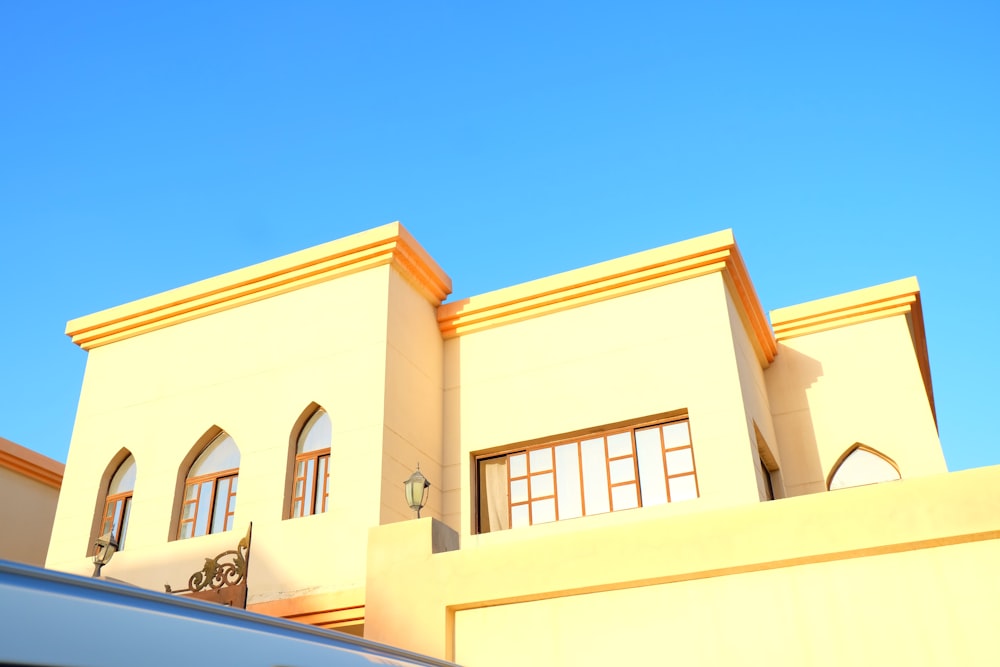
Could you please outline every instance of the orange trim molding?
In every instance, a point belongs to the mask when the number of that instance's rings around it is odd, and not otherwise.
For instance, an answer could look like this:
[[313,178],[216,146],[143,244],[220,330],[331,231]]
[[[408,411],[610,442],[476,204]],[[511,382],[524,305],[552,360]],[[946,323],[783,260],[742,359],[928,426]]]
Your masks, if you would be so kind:
[[169,291],[73,320],[67,324],[66,332],[76,344],[86,350],[263,299],[380,266],[392,265],[434,305],[438,306],[451,290],[451,280],[399,222],[394,222],[387,225]]
[[915,304],[919,304],[919,288],[916,278],[913,277],[771,311],[770,315],[775,335],[778,341],[901,314],[910,314]]
[[58,490],[61,486],[65,465],[6,439],[0,437],[0,466]]
[[254,612],[295,621],[322,628],[335,629],[350,625],[364,624],[365,615],[364,589],[352,589],[333,593],[315,594],[249,604],[246,609]]
[[722,273],[752,340],[759,359],[765,367],[775,358],[776,344],[730,229],[688,240],[443,305],[438,310],[439,328],[446,339],[597,302],[717,272]]

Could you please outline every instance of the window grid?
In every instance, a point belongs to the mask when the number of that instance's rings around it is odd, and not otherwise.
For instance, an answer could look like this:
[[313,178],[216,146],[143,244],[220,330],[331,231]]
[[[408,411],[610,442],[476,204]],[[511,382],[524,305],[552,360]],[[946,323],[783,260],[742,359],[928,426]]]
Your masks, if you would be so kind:
[[109,496],[107,500],[103,519],[99,534],[103,535],[110,532],[118,545],[118,550],[123,550],[127,529],[127,523],[133,493],[129,491]]
[[330,449],[326,448],[297,455],[295,465],[295,475],[293,483],[292,511],[290,517],[294,518],[326,512],[328,503],[329,489],[329,467]]
[[[657,429],[662,479],[667,503],[674,502],[674,492],[671,488],[671,481],[691,477],[694,485],[694,498],[701,497],[688,420],[684,419],[617,430],[527,448],[506,455],[509,499],[508,508],[508,525],[512,528],[520,526],[561,520],[563,513],[560,506],[559,476],[556,472],[556,447],[575,445],[581,512],[583,516],[634,508],[643,506],[636,432]],[[605,481],[608,509],[593,508],[588,512],[583,443],[602,440]],[[664,428],[683,424],[686,428],[686,444],[668,447]],[[668,455],[675,452],[689,452],[690,470],[672,471],[668,463]],[[611,454],[609,438],[624,434],[629,435],[629,449],[627,453]],[[545,475],[552,475],[552,493],[535,495],[536,480]],[[631,478],[618,478],[611,472],[615,461],[629,461]],[[535,508],[548,499],[552,501],[554,507],[550,518],[538,521]],[[534,468],[532,453],[548,451],[546,467]],[[634,493],[616,502],[615,488],[632,488]],[[523,482],[526,486],[526,493],[518,493],[517,487]],[[515,474],[522,468],[519,459],[524,459],[523,474]]]
[[[204,535],[209,533],[229,531],[232,527],[235,509],[238,475],[238,468],[191,478],[186,481],[184,497],[181,508],[181,517],[178,530],[178,538],[183,539]],[[221,530],[217,530],[218,526],[215,503],[221,489],[225,486],[225,503],[223,507]],[[207,499],[202,497],[207,490]]]
[[[221,532],[225,532],[232,529],[235,515],[235,500],[237,492],[238,476],[232,475],[218,480],[216,484],[216,491],[224,487],[226,490],[226,496]],[[217,532],[214,529],[214,517],[210,521],[210,525],[213,525],[213,532]]]

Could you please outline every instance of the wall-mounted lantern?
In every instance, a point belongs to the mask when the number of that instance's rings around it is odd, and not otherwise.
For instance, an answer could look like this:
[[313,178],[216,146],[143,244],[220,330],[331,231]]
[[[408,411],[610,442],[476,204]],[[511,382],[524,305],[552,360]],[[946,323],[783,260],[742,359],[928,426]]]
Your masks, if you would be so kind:
[[95,550],[93,560],[95,567],[92,577],[100,577],[100,572],[102,567],[108,564],[116,551],[117,551],[118,545],[112,532],[108,532],[98,538],[95,542]]
[[420,511],[426,503],[428,496],[428,490],[430,483],[419,470],[419,464],[418,462],[417,469],[404,483],[404,489],[406,500],[410,508],[416,512],[418,518],[420,518]]

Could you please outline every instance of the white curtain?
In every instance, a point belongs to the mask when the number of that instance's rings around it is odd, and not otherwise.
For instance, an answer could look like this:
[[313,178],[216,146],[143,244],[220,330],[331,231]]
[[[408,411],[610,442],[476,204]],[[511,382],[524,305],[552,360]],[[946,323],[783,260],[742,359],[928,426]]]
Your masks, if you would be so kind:
[[488,531],[504,530],[509,528],[509,497],[506,456],[498,459],[484,461],[484,467],[487,505]]

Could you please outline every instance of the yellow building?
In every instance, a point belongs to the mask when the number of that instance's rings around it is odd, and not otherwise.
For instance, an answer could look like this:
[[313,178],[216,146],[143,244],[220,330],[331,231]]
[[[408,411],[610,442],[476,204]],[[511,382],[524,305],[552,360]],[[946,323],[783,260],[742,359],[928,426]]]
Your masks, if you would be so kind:
[[64,471],[64,465],[45,456],[0,437],[0,558],[41,566],[45,561],[57,505],[57,501]]
[[[467,665],[660,663],[703,664],[989,664],[998,657],[992,631],[1000,617],[1000,586],[990,567],[1000,559],[1000,467],[948,474],[937,434],[919,290],[912,278],[770,312],[764,314],[731,232],[720,232],[459,301],[444,303],[451,280],[400,224],[395,223],[72,321],[66,331],[89,355],[47,566],[87,574],[91,545],[102,532],[117,531],[124,546],[104,572],[150,589],[185,580],[206,558],[232,547],[252,521],[248,609],[351,632]],[[419,521],[404,501],[402,483],[418,464],[433,486]]]

